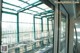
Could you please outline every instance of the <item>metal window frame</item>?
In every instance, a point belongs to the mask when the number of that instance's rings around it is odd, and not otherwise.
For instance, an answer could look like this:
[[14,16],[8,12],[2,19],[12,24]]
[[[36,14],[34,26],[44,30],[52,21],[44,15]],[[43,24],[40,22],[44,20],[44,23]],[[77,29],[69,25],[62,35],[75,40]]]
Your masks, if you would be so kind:
[[[19,10],[17,11],[15,9],[11,9],[6,7],[1,7],[3,8],[17,12],[17,13],[9,12],[5,11],[1,11],[1,13],[5,13],[15,15],[17,16],[17,21],[16,26],[17,24],[16,28],[17,26],[17,38],[16,36],[17,40],[17,43],[21,42],[19,40],[19,32],[20,34],[19,29],[19,14],[20,12],[33,15],[32,13],[27,13],[22,11],[28,10],[34,12],[38,13],[34,15],[33,18],[34,18],[33,21],[34,33],[34,40],[36,35],[35,34],[35,19],[36,17],[34,16],[39,16],[44,14],[46,16],[40,16],[42,17],[37,19],[41,19],[41,27],[42,29],[41,30],[43,33],[43,19],[42,21],[43,18],[48,16],[53,16],[53,14],[49,15],[47,15],[47,13],[51,13],[55,12],[51,10],[47,11],[45,9],[38,7],[36,8],[38,8],[44,11],[44,12],[39,13],[35,11],[31,10],[29,10],[29,9],[37,6],[41,4],[42,4],[44,3],[37,1],[39,2],[32,3],[34,4],[29,4],[29,6],[26,6],[29,8],[23,7],[25,8],[22,8],[21,7],[16,5],[5,2],[1,2],[15,7],[17,7],[22,9]],[[48,19],[47,21],[47,31],[49,31],[48,26]],[[45,18],[47,19],[49,18]],[[46,13],[45,14],[45,12],[46,12]],[[54,17],[52,17],[52,18],[53,18]]]

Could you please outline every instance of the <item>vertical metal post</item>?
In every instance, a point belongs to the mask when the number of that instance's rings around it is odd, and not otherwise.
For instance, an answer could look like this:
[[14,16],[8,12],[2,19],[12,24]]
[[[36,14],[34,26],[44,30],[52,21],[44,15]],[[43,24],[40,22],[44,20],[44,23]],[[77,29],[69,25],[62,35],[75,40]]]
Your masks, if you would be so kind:
[[[43,30],[43,17],[41,17],[41,33],[44,33]],[[40,43],[42,48],[44,45],[43,41],[40,41],[42,42]],[[42,36],[44,34],[40,35]]]
[[68,47],[69,45],[69,51],[68,49],[69,52],[67,53],[73,53],[73,41],[74,29],[74,18],[70,18],[70,22],[69,29],[69,42],[67,43],[69,43]]
[[59,8],[57,3],[55,6],[55,10],[54,14],[55,12],[54,24],[54,38],[55,36],[54,40],[54,44],[55,42],[54,47],[54,53],[58,53],[58,49],[59,39],[58,37],[59,33],[59,22],[58,17],[59,19],[59,13],[58,15],[59,11]]
[[[17,45],[19,42],[19,13],[17,13]],[[16,48],[15,51],[15,53],[20,53],[20,49],[18,48]]]
[[52,31],[54,31],[54,20],[52,16]]
[[41,18],[41,32],[43,32],[43,18]]
[[[49,38],[49,18],[47,18],[47,26],[48,36]],[[50,43],[48,38],[48,45]]]
[[[33,17],[33,24],[34,30],[33,28],[34,32],[34,40],[36,40],[35,28],[35,14]],[[34,45],[33,46],[34,51],[36,47],[36,41]]]
[[17,43],[19,43],[19,13],[17,13]]
[[2,35],[2,0],[0,0],[0,53],[1,53],[1,46],[2,40],[1,42],[2,37],[1,39]]
[[34,33],[34,41],[36,39],[35,28],[35,14],[33,17],[33,21]]
[[49,18],[47,18],[47,30],[49,33]]

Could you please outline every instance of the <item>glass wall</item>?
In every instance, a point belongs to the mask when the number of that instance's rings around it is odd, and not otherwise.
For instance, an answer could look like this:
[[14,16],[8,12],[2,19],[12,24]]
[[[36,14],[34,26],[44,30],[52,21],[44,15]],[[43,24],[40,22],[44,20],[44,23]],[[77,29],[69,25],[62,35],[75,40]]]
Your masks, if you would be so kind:
[[60,52],[62,53],[66,53],[66,15],[65,17],[62,13],[61,16],[61,27],[60,40]]
[[35,18],[35,31],[36,39],[40,39],[42,34],[41,33],[42,28],[41,25],[41,19],[37,18]]
[[33,15],[23,13],[19,13],[19,38],[20,42],[31,40],[35,39],[34,38],[34,33],[33,20]]
[[[3,0],[2,5],[3,3],[2,10],[2,45],[7,44],[8,48],[8,52],[11,53],[35,53],[34,50],[36,49],[38,51],[36,48],[42,49],[46,48],[42,46],[48,46],[50,45],[49,39],[49,35],[53,36],[52,25],[47,18],[48,17],[49,19],[48,15],[50,16],[54,16],[52,15],[53,11],[49,6],[48,6],[42,2],[38,0],[34,1],[30,0],[31,1],[26,1],[29,3],[25,3],[27,2],[23,0],[16,0],[12,1],[8,0]],[[34,17],[37,16],[38,16],[38,18]],[[46,44],[48,44],[49,42],[49,45]]]
[[53,28],[54,30],[54,20],[49,19],[49,37],[50,39],[49,40],[51,44],[53,44],[53,40],[54,36],[52,35],[54,35],[53,31],[54,32]]
[[43,37],[46,37],[46,39],[48,35],[48,31],[47,22],[47,18],[43,18]]
[[16,39],[17,33],[17,24],[16,26],[17,19],[16,15],[10,14],[6,13],[8,14],[5,13],[2,13],[2,44],[10,44],[18,42],[16,41],[17,37]]

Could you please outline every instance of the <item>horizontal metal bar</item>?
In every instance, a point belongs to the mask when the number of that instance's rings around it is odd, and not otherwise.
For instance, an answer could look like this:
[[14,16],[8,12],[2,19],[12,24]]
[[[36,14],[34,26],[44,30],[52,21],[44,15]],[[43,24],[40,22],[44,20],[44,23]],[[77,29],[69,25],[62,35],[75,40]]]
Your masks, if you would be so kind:
[[41,19],[40,17],[36,17],[34,14],[34,18]]
[[[17,34],[17,32],[13,33],[5,33],[1,35],[4,35],[15,34]],[[2,37],[5,38],[7,37]]]
[[[26,2],[21,0],[20,1],[25,3],[29,5],[30,5],[26,0]],[[45,11],[46,10],[39,7],[35,6],[38,8]]]
[[17,11],[15,9],[11,9],[6,7],[1,7],[4,9],[12,10],[13,11]]
[[29,10],[31,8],[39,5],[43,3],[39,1],[36,2],[32,4],[29,4],[29,5],[19,10],[18,12],[22,12],[26,10]]
[[47,11],[45,9],[38,7],[36,7],[44,11]]
[[11,4],[7,2],[2,1],[4,2],[3,3],[16,7],[20,8],[22,7],[12,4]]
[[[14,5],[15,4],[6,3],[8,2],[3,2],[3,3],[13,6],[17,7],[22,9],[22,7]],[[30,11],[38,13],[37,11],[29,10]],[[4,7],[7,9],[11,10],[11,9]],[[15,11],[15,10],[14,9],[14,11]]]
[[53,13],[55,11],[51,10],[47,10],[49,11],[45,11],[34,15],[37,16],[44,15],[49,13]]
[[[21,0],[18,1],[20,1],[29,5],[30,5],[27,1],[25,2]],[[39,12],[32,10],[28,10],[30,11],[38,13]]]
[[[26,13],[27,14],[35,15],[31,13],[28,13],[28,12],[21,12],[21,13]],[[20,13],[20,12],[19,12]]]
[[26,2],[22,0],[18,0],[24,3],[29,4],[26,0]]
[[29,10],[30,11],[38,13],[37,11]]
[[2,11],[2,13],[13,14],[13,15],[17,15],[17,13],[8,12],[4,11]]
[[[52,15],[47,15],[43,16],[40,17],[43,17],[54,16]],[[35,15],[35,17],[36,17],[36,16]]]

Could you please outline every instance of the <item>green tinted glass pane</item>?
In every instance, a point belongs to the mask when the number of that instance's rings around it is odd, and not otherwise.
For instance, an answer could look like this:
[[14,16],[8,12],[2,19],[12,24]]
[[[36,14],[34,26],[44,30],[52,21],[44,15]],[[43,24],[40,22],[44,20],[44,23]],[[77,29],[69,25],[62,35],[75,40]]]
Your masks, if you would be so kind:
[[16,39],[17,34],[6,34],[2,36],[2,44],[12,44],[17,42]]
[[6,7],[11,9],[15,9],[16,11],[20,9],[20,8],[13,6],[3,3],[3,7]]
[[41,31],[36,31],[35,35],[36,33],[36,39],[40,39],[42,36],[42,35]]
[[26,41],[26,42],[30,40],[33,40],[34,37],[33,32],[28,32],[24,33],[18,33],[20,34],[19,38],[20,36],[20,42]]
[[[24,7],[29,5],[25,3],[18,0],[12,0],[14,1],[10,0],[2,0],[11,4],[13,4],[17,6],[19,6],[23,8]],[[15,7],[15,9],[16,9],[16,8]]]
[[65,53],[66,49],[65,45],[66,47],[66,17],[62,15],[61,16],[61,30],[60,43],[60,52],[64,52]]
[[36,31],[41,31],[41,19],[35,19],[35,25]]
[[43,18],[43,24],[47,24],[47,18]]
[[43,18],[43,29],[44,31],[47,30],[47,18]]
[[33,24],[29,24],[23,23],[19,23],[19,29],[20,31],[18,32],[26,32],[33,31]]
[[36,31],[41,31],[41,24],[35,24]]
[[2,22],[2,35],[12,33],[17,33],[17,27],[16,29],[17,26],[16,25],[18,24],[14,23],[6,22]]
[[35,12],[33,12],[29,10],[25,10],[24,12],[28,13],[26,12],[33,14],[38,14]]
[[2,13],[2,21],[14,22],[17,22],[17,16],[15,15],[4,13]]
[[24,22],[29,23],[33,23],[33,15],[23,13],[19,13],[19,22]]
[[46,5],[44,4],[42,4],[37,7],[39,7],[46,10],[51,10],[51,8],[50,8]]
[[52,21],[49,21],[50,26],[52,23]]
[[34,7],[29,10],[33,10],[39,12],[44,12],[44,10],[42,10],[36,7]]
[[15,11],[11,10],[2,8],[2,11],[10,12],[14,13],[18,13]]
[[16,33],[17,31],[16,26],[17,28],[16,24],[17,26],[16,21],[17,23],[16,15],[9,14],[3,13],[2,13],[2,34],[12,33]]
[[35,19],[35,23],[38,24],[42,23],[41,22],[41,19]]

